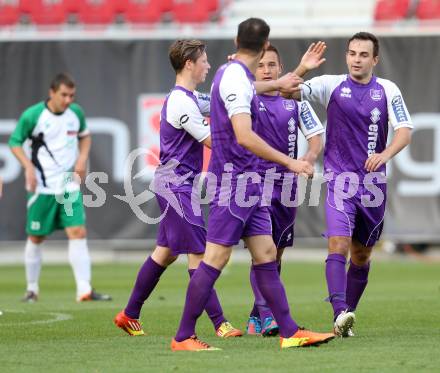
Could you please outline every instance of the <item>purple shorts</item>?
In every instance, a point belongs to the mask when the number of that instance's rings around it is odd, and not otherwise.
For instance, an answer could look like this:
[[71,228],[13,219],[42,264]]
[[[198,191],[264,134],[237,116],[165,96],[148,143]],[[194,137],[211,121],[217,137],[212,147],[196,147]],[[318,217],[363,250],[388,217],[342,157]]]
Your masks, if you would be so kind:
[[[263,207],[260,205],[261,195],[261,185],[257,184],[251,184],[246,187],[245,201],[251,198],[258,199],[258,202],[248,206],[243,206],[242,202],[236,202],[241,200],[240,196],[237,197],[236,188],[232,186],[229,201],[223,202],[219,202],[220,188],[217,188],[215,198],[210,204],[210,208],[208,220],[208,226],[207,241],[226,246],[232,246],[237,244],[241,238],[262,235],[272,235],[272,231],[270,215],[268,207]],[[226,204],[226,206],[221,205]]]
[[172,205],[168,203],[166,199],[155,194],[162,214],[167,209],[166,213],[159,224],[157,240],[157,245],[167,247],[171,249],[173,255],[186,254],[190,253],[195,254],[204,253],[206,242],[206,232],[203,215],[197,216],[194,212],[191,203],[191,190],[174,192],[180,207],[180,215]]
[[[385,211],[386,199],[386,184],[350,184],[347,182],[343,185],[337,186],[334,180],[327,182],[327,197],[325,206],[327,227],[326,237],[339,236],[351,237],[365,246],[370,247],[374,246],[379,239],[382,232]],[[347,194],[352,196],[347,198]]]
[[[271,201],[271,205],[269,208],[272,224],[272,236],[277,249],[293,246],[294,234],[294,226],[297,208],[295,207],[289,207],[282,203],[281,193],[282,189],[282,185],[274,185],[274,188]],[[296,192],[296,185],[293,185],[290,201],[294,201]]]

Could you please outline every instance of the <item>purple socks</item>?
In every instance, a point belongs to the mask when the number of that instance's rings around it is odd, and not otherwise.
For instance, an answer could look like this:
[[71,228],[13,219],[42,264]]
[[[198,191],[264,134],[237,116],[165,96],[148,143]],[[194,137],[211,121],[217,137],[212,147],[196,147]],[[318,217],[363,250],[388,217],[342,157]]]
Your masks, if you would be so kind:
[[253,266],[251,266],[250,275],[250,281],[251,285],[254,295],[255,300],[254,301],[254,306],[250,316],[254,316],[259,318],[262,322],[269,317],[273,317],[272,313],[258,287]]
[[159,266],[150,256],[144,263],[140,269],[133,289],[129,300],[124,312],[129,318],[138,319],[140,315],[141,309],[144,303],[156,286],[159,281],[160,277],[167,267]]
[[[224,317],[222,308],[215,290],[213,287],[207,303],[205,309],[208,315],[214,326],[215,330],[219,328],[222,323],[226,321],[225,317]],[[196,270],[194,269],[189,269],[188,271],[190,278],[191,278]]]
[[222,272],[215,268],[206,264],[202,261],[192,276],[188,286],[183,313],[175,339],[180,342],[191,337],[195,332],[196,321],[205,308],[211,295],[215,282]]
[[362,266],[356,266],[350,259],[350,264],[347,273],[347,283],[346,298],[349,311],[353,311],[355,310],[362,295],[367,285],[368,281],[368,277],[370,266],[370,262]]
[[340,254],[329,254],[326,260],[326,277],[329,295],[329,300],[332,305],[334,313],[334,320],[338,316],[340,312],[346,310],[348,307],[346,302],[346,298],[347,278],[345,266],[346,266],[346,259],[344,255]]
[[298,326],[291,317],[288,303],[284,287],[281,282],[278,270],[278,262],[276,261],[257,265],[251,265],[255,275],[255,279],[259,289],[263,297],[272,311],[275,319],[279,327],[280,335],[285,338],[291,337],[298,330]]

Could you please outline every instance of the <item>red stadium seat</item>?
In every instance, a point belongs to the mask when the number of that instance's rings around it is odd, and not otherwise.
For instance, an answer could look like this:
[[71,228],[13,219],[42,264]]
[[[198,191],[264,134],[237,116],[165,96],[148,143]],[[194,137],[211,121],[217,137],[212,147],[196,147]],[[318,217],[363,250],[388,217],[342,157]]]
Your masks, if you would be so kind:
[[76,0],[79,4],[78,21],[85,24],[107,24],[112,23],[115,19],[116,15],[115,4],[115,0]]
[[0,25],[12,25],[18,23],[20,16],[19,0],[0,0]]
[[30,18],[33,23],[41,25],[57,24],[61,24],[65,22],[67,18],[67,14],[65,10],[65,5],[63,0],[28,0],[28,4],[23,4],[25,2],[22,0],[22,3],[30,14]]
[[77,0],[63,0],[65,8],[65,11],[68,13],[78,13],[80,9],[81,5],[81,1]]
[[174,0],[174,5],[172,10],[173,18],[175,21],[183,23],[202,23],[208,21],[210,17],[210,11],[214,5],[215,5],[213,1],[187,0]]
[[440,19],[440,1],[438,0],[420,0],[417,7],[416,11],[416,15],[418,19],[423,20],[436,20]]
[[410,3],[410,0],[378,0],[376,4],[375,11],[375,15],[374,17],[376,21],[393,21],[403,19],[407,16]]
[[172,0],[127,0],[127,8],[124,13],[126,22],[137,23],[154,23],[160,21],[164,12],[170,11],[172,6]]

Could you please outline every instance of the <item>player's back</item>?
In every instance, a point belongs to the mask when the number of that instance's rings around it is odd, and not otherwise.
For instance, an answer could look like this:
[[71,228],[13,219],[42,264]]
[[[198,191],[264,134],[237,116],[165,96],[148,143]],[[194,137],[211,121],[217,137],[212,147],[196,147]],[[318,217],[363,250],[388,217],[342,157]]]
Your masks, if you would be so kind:
[[209,171],[219,176],[223,173],[225,164],[229,163],[233,164],[233,169],[232,174],[235,175],[245,172],[255,171],[259,161],[257,156],[237,143],[237,141],[230,118],[234,115],[242,113],[250,114],[252,119],[252,127],[255,132],[257,124],[256,119],[258,101],[253,84],[254,77],[244,64],[236,60],[234,60],[220,67],[217,72],[214,78],[211,90],[211,121],[212,153],[209,167]]

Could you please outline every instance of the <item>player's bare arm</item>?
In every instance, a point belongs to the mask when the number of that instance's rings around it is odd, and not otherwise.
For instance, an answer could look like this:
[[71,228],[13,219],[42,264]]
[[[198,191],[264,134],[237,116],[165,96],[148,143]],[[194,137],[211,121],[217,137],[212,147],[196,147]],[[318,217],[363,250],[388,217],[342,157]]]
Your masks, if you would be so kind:
[[312,137],[308,139],[308,149],[305,155],[299,158],[299,160],[302,160],[307,162],[311,165],[313,166],[315,164],[316,160],[322,149],[323,145],[322,141],[322,137],[321,135],[317,135]]
[[291,95],[295,93],[300,91],[299,84],[303,83],[303,79],[293,73],[288,73],[275,80],[265,81],[255,81],[254,84],[257,94],[261,94],[274,91],[279,91],[283,94]]
[[211,139],[211,135],[210,134],[207,138],[202,141],[203,144],[210,149],[211,149],[212,145]]
[[16,147],[11,147],[11,151],[20,163],[24,169],[25,175],[26,190],[30,192],[34,192],[36,188],[37,181],[34,166],[30,160],[26,155],[22,147],[18,146]]
[[92,141],[90,135],[88,135],[78,139],[79,156],[75,164],[74,171],[80,177],[81,181],[84,181],[86,176],[87,164],[88,159]]
[[377,153],[373,154],[366,160],[365,165],[365,169],[370,172],[374,172],[381,166],[387,162],[397,154],[405,147],[410,143],[411,139],[411,129],[407,127],[403,127],[396,130],[393,138],[391,143],[381,153]]
[[307,162],[293,159],[273,148],[269,145],[259,136],[252,130],[251,116],[245,113],[241,113],[232,116],[231,120],[233,128],[238,144],[262,158],[271,161],[278,163],[286,167],[293,172],[308,178],[313,177],[314,168]]

